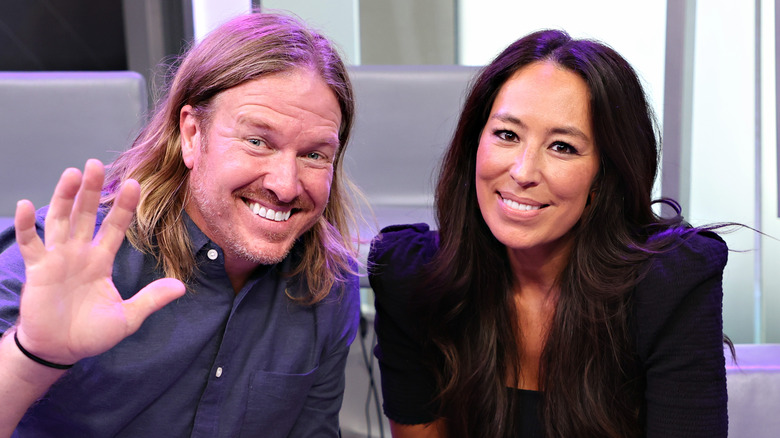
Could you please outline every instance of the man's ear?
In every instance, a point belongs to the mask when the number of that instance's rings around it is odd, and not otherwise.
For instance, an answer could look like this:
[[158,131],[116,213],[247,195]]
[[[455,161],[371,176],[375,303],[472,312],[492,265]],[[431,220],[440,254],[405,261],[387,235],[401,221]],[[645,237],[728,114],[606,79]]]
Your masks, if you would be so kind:
[[203,131],[191,105],[185,105],[181,110],[179,124],[182,159],[186,166],[192,170],[197,157],[201,150],[201,146]]

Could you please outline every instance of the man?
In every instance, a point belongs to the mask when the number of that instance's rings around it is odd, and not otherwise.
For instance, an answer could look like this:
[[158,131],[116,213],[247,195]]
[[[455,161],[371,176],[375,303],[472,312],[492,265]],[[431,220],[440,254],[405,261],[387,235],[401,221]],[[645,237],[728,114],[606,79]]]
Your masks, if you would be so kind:
[[132,147],[110,165],[105,183],[103,166],[95,160],[88,161],[83,172],[70,168],[63,173],[48,208],[36,214],[30,201],[19,201],[14,229],[0,234],[0,330],[5,332],[0,345],[0,436],[190,436],[194,437],[281,436],[337,436],[346,357],[358,323],[358,295],[341,164],[354,113],[351,88],[344,65],[329,42],[290,17],[250,13],[226,23],[187,53],[172,81],[168,93]]

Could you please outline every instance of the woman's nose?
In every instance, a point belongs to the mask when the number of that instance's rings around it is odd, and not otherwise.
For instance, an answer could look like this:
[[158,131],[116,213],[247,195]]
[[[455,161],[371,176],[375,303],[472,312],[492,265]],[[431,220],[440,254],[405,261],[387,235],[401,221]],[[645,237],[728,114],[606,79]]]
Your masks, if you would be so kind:
[[515,182],[521,186],[526,186],[538,184],[541,176],[542,157],[538,149],[532,146],[527,146],[522,148],[516,156],[510,170],[510,175]]

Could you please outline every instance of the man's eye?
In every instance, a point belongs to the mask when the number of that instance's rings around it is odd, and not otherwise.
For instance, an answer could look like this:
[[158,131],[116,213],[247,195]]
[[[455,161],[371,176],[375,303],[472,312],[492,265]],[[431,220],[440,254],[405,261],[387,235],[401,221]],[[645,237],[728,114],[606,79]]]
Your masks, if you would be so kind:
[[306,157],[313,160],[321,160],[325,158],[323,155],[318,152],[311,152],[307,154]]
[[249,139],[248,142],[254,146],[258,146],[258,147],[266,145],[264,144],[266,143],[262,140],[260,139],[256,139],[252,138],[254,139]]

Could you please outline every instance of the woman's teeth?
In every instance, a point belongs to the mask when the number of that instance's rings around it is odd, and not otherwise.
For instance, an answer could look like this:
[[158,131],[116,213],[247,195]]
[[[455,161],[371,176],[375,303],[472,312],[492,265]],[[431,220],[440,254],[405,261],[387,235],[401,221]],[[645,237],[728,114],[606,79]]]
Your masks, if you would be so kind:
[[526,211],[531,210],[536,210],[540,209],[540,206],[533,206],[525,204],[521,204],[512,200],[502,198],[503,202],[510,208],[516,210]]

